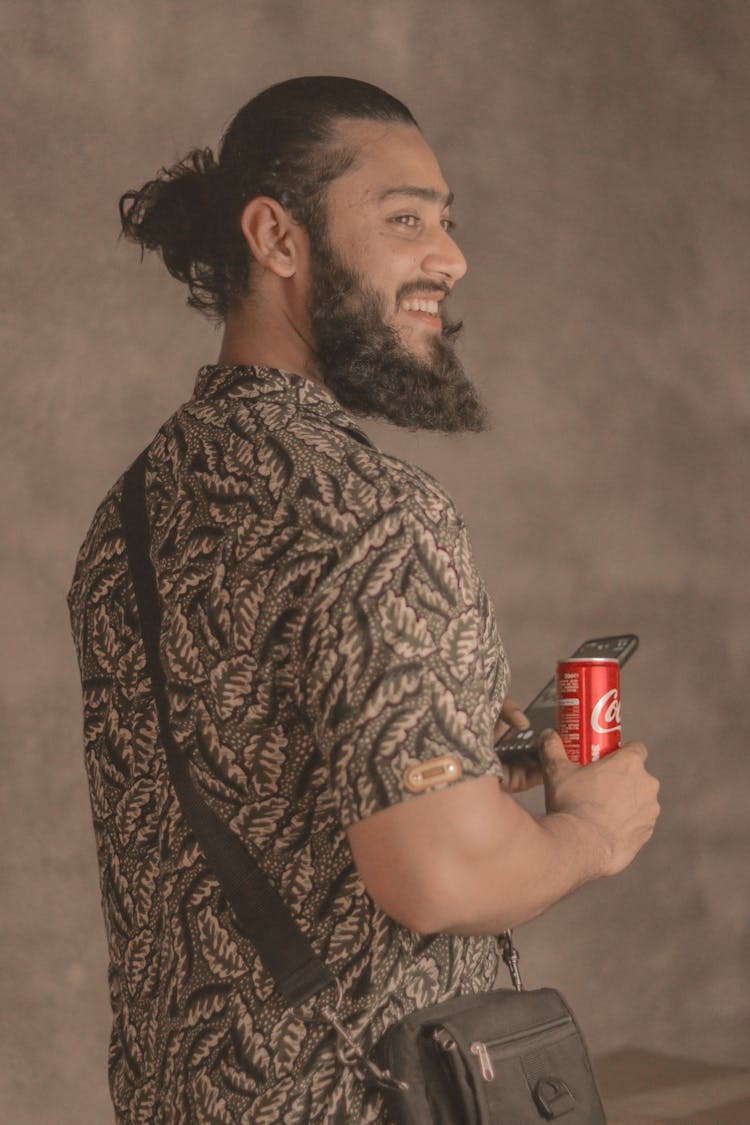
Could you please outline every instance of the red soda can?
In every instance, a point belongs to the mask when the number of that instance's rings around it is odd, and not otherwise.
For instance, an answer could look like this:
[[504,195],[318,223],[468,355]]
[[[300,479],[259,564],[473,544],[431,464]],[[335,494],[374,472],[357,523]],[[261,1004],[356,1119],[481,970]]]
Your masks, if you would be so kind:
[[618,660],[606,658],[575,658],[557,662],[557,728],[569,759],[582,765],[588,764],[614,751],[620,746],[621,732],[620,671]]

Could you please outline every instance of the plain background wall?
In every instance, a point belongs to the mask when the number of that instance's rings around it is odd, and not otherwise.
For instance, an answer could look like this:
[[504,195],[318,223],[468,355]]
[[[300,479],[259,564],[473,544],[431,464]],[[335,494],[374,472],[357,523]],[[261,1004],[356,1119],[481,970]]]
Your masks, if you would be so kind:
[[3,831],[2,1120],[92,1125],[111,1120],[105,1069],[108,1016],[104,933],[82,752],[80,691],[65,602],[75,554],[100,497],[163,421],[190,393],[198,367],[217,358],[219,338],[159,263],[118,240],[117,199],[198,144],[215,146],[233,112],[265,85],[299,73],[339,73],[375,81],[404,99],[418,117],[457,196],[458,236],[471,264],[453,304],[467,322],[463,354],[494,414],[492,433],[456,438],[421,436],[374,424],[365,428],[384,448],[422,464],[443,481],[466,518],[512,662],[515,693],[530,699],[560,658],[588,635],[636,630],[643,644],[623,676],[626,736],[644,738],[663,786],[663,814],[653,841],[626,873],[577,894],[517,934],[528,984],[557,984],[573,1003],[597,1055],[627,1044],[719,1062],[746,1063],[750,1055],[748,854],[747,635],[748,347],[750,6],[742,0],[381,0],[120,2],[11,0],[6,6],[8,60],[4,66],[3,253],[6,259],[3,417],[4,592],[2,827]]

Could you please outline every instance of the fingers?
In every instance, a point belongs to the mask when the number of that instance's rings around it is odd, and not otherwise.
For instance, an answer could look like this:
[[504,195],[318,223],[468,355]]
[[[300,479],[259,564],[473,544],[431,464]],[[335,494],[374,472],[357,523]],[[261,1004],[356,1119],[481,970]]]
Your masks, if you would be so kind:
[[551,729],[546,729],[540,736],[540,756],[545,766],[550,766],[558,762],[567,762],[569,761],[562,741],[558,733]]
[[648,756],[648,749],[642,742],[626,742],[620,748],[620,750],[627,750],[634,754],[641,759],[642,763],[646,761]]
[[[540,755],[544,763],[552,764],[557,761],[568,761],[564,746],[557,731],[549,729],[542,732],[540,736]],[[618,753],[624,751],[633,756],[637,757],[642,763],[646,762],[648,755],[648,749],[643,743],[634,741],[625,743],[620,748]]]
[[520,704],[513,697],[506,697],[501,712],[501,716],[504,720],[517,729],[527,729],[530,723]]
[[521,730],[528,728],[530,724],[529,720],[516,700],[511,697],[505,697],[499,716],[495,725],[494,734],[495,739],[500,738],[511,727]]
[[509,793],[516,793],[524,791],[542,784],[543,780],[542,772],[539,766],[533,765],[524,766],[517,765],[504,766],[504,774],[501,786]]

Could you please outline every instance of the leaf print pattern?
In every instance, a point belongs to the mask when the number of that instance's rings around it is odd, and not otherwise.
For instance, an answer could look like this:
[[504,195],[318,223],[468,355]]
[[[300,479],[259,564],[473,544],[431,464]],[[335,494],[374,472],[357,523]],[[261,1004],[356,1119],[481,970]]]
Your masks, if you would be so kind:
[[170,677],[188,684],[197,684],[204,678],[195,636],[181,607],[176,606],[165,622],[165,634],[163,660],[165,667],[169,669]]
[[226,1037],[226,1030],[220,1026],[209,1026],[200,1030],[192,1042],[187,1057],[187,1066],[193,1070],[200,1070],[203,1063],[210,1057],[214,1050]]
[[378,611],[385,641],[398,656],[406,660],[427,659],[436,646],[425,620],[408,603],[405,598],[395,595],[388,589],[378,605]]
[[386,710],[390,711],[407,698],[419,692],[422,686],[422,668],[418,663],[396,665],[373,682],[371,691],[368,693],[362,715],[364,721],[374,720]]
[[292,1014],[288,1014],[277,1026],[272,1032],[270,1041],[273,1054],[274,1069],[277,1075],[288,1073],[293,1067],[299,1054],[305,1038],[305,1030],[304,1023]]
[[251,649],[262,605],[273,573],[269,570],[252,581],[246,579],[238,584],[233,601],[233,646],[240,651],[247,651]]
[[244,653],[220,662],[211,670],[210,681],[213,697],[220,719],[229,720],[233,713],[242,707],[250,689],[256,669],[256,663],[250,654]]
[[133,894],[136,924],[143,927],[149,919],[154,902],[159,867],[157,856],[153,853],[146,856],[143,862],[136,868],[133,878]]
[[114,672],[115,662],[117,654],[117,638],[108,616],[106,606],[101,604],[96,606],[93,617],[93,631],[92,648],[100,669],[104,672]]
[[423,1008],[430,1003],[429,997],[433,995],[438,984],[436,963],[431,959],[422,959],[418,962],[405,990],[408,997],[414,1001],[415,1008]]
[[467,614],[453,619],[446,628],[440,643],[440,654],[445,665],[451,668],[454,678],[460,682],[464,681],[469,674],[474,663],[479,646],[477,632],[477,624],[475,618]]
[[115,812],[117,827],[123,845],[129,844],[132,834],[138,825],[144,811],[153,799],[155,787],[154,782],[147,778],[139,778],[130,788],[126,790]]
[[215,977],[222,979],[243,977],[247,972],[247,967],[241,955],[237,944],[220,922],[217,916],[209,906],[198,914],[197,925],[201,940],[201,950],[211,971]]
[[367,596],[376,597],[389,587],[404,561],[409,548],[407,543],[402,543],[397,546],[380,554],[373,562],[372,566],[368,569],[363,586],[363,593]]
[[225,1099],[220,1090],[205,1073],[200,1073],[197,1078],[192,1090],[192,1098],[196,1120],[207,1125],[236,1125],[235,1119],[229,1110]]
[[[173,735],[209,805],[242,837],[344,988],[343,1018],[370,1047],[390,1024],[416,1007],[492,986],[499,961],[495,939],[412,935],[378,909],[363,889],[344,834],[347,825],[395,802],[418,799],[403,787],[409,766],[448,752],[459,756],[466,777],[501,772],[491,750],[491,734],[509,679],[490,600],[476,571],[465,527],[448,497],[429,473],[376,449],[327,390],[300,377],[269,369],[210,365],[200,369],[193,398],[162,426],[149,449],[148,497],[153,552],[163,609],[161,641]],[[68,601],[84,692],[84,752],[101,874],[113,1021],[109,1062],[110,1086],[118,1123],[328,1125],[334,1120],[380,1125],[388,1121],[379,1096],[338,1060],[334,1038],[324,1024],[302,1022],[286,1008],[250,942],[237,930],[220,886],[185,823],[166,770],[119,520],[119,481],[100,504],[78,556]]]

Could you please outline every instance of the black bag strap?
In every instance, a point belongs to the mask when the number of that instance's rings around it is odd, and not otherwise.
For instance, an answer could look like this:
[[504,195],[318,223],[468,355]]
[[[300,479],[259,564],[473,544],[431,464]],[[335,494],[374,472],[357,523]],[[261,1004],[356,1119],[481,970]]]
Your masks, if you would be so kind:
[[165,674],[160,658],[161,609],[155,573],[149,550],[150,537],[146,501],[147,450],[144,450],[124,475],[120,511],[130,570],[134,586],[146,657],[146,666],[152,685],[162,743],[165,751],[169,774],[187,823],[197,839],[232,908],[239,930],[252,941],[264,966],[273,978],[279,992],[289,1004],[297,1005],[336,983],[336,979],[315,952],[283,901],[236,833],[219,819],[197,791],[191,777],[186,756],[178,749],[171,734]]

